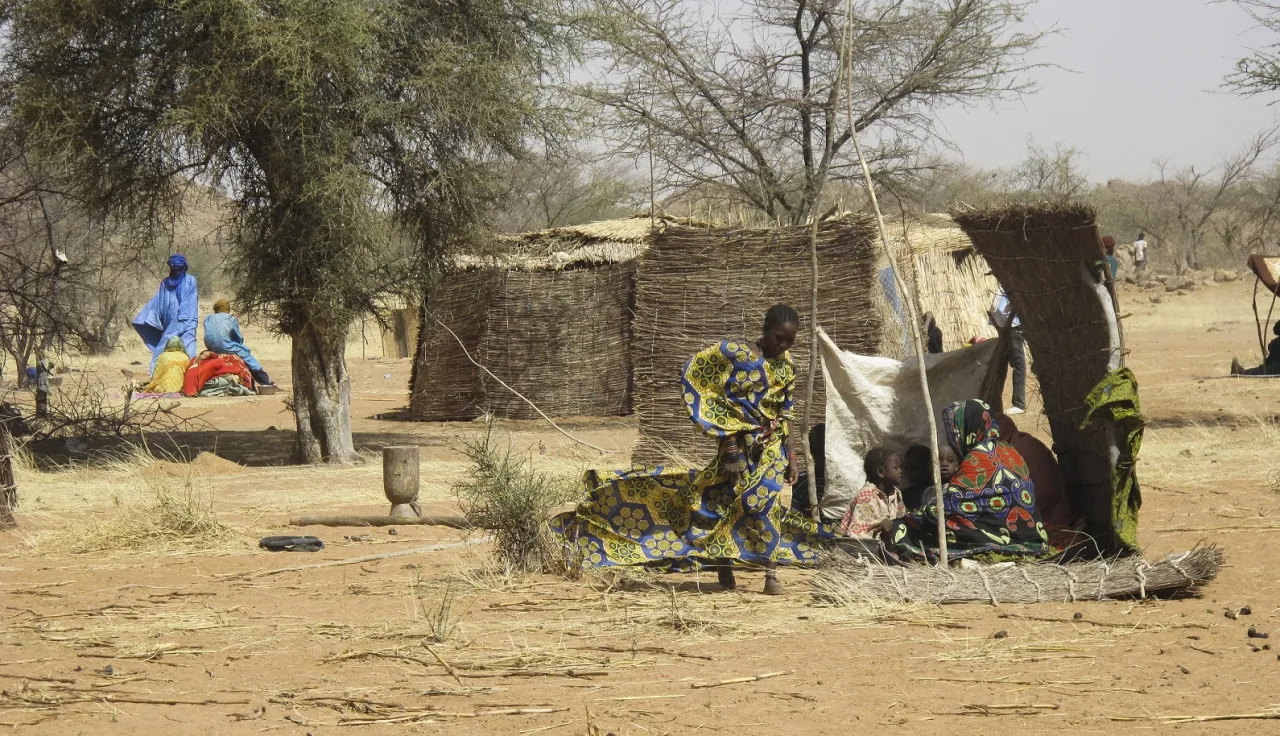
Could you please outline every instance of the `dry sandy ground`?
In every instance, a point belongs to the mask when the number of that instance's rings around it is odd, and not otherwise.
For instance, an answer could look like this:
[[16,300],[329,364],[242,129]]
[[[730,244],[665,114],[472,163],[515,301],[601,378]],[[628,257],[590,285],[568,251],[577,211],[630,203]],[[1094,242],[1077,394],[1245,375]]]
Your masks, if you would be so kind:
[[[109,466],[79,463],[66,470],[21,473],[22,531],[0,535],[0,720],[21,733],[138,734],[370,733],[537,734],[799,733],[1126,733],[1175,728],[1181,733],[1279,733],[1280,721],[1257,719],[1164,725],[1156,717],[1260,714],[1280,705],[1280,490],[1273,480],[1280,464],[1280,382],[1197,378],[1222,374],[1233,353],[1257,357],[1247,284],[1212,287],[1153,306],[1142,292],[1122,295],[1130,347],[1149,422],[1141,463],[1145,499],[1141,536],[1149,558],[1208,542],[1224,547],[1229,566],[1196,598],[1025,606],[819,606],[807,594],[808,572],[784,571],[785,599],[762,597],[760,575],[744,574],[739,593],[722,593],[692,577],[558,579],[492,571],[483,545],[338,567],[266,574],[281,568],[460,540],[460,533],[442,528],[320,529],[329,547],[318,554],[269,554],[253,548],[258,536],[290,532],[286,519],[297,512],[384,512],[377,461],[349,468],[281,467],[291,436],[279,397],[187,403],[221,431],[179,437],[184,464],[125,456]],[[356,432],[363,449],[397,441],[421,444],[425,500],[431,509],[452,509],[451,487],[467,470],[458,447],[477,431],[473,425],[423,425],[376,419],[403,404],[409,362],[354,361]],[[570,478],[586,466],[623,464],[635,432],[628,420],[567,422],[569,430],[618,451],[601,459],[531,422],[507,426],[517,447],[546,447],[532,456],[542,470]],[[181,499],[187,485],[208,492],[223,530],[204,542],[156,539],[128,549],[139,533],[139,504],[160,490]],[[256,336],[273,376],[287,377],[287,349]],[[765,673],[769,679],[714,687],[696,686]],[[109,375],[141,354],[94,366]],[[1243,606],[1253,611],[1233,621],[1223,613]],[[1248,640],[1249,625],[1274,637]]]

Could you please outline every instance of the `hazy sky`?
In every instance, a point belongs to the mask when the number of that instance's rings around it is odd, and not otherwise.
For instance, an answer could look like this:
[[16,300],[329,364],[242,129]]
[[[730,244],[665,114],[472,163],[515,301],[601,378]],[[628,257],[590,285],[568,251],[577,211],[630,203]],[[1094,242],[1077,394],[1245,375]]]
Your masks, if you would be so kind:
[[1024,156],[1028,135],[1047,148],[1056,142],[1079,147],[1085,154],[1084,166],[1092,179],[1101,181],[1111,177],[1144,178],[1154,174],[1153,159],[1164,158],[1175,164],[1210,164],[1280,118],[1279,96],[1244,98],[1222,89],[1222,78],[1248,49],[1265,45],[1269,37],[1233,4],[1196,0],[1039,0],[1030,21],[1040,28],[1061,27],[1060,35],[1049,38],[1035,58],[1072,70],[1046,69],[1036,72],[1041,90],[1018,103],[943,111],[943,130],[969,164],[985,167],[1008,166]]

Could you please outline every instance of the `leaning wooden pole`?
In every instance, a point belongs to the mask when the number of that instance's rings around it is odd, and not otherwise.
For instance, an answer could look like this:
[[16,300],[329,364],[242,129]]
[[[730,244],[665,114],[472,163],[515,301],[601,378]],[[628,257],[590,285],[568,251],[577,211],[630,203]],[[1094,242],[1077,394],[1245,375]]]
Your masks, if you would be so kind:
[[818,343],[818,291],[819,281],[817,243],[820,218],[815,215],[811,219],[809,234],[809,248],[811,275],[810,298],[810,336],[809,340],[810,352],[805,391],[805,402],[802,421],[800,442],[808,475],[808,496],[811,518],[816,522],[821,522],[821,517],[817,493],[817,476],[809,441],[809,435],[812,425],[813,400],[819,356]]
[[888,233],[871,176],[860,142],[854,112],[851,86],[852,78],[851,38],[853,23],[853,0],[846,0],[846,22],[841,45],[842,64],[846,71],[845,85],[846,109],[850,135],[862,173],[867,194],[874,211],[881,243],[889,264],[900,299],[907,311],[908,325],[914,344],[921,388],[928,422],[934,486],[936,491],[939,566],[945,567],[948,563],[944,493],[940,472],[937,424],[926,369],[924,343],[921,333],[915,294],[908,291],[900,272],[888,238]]

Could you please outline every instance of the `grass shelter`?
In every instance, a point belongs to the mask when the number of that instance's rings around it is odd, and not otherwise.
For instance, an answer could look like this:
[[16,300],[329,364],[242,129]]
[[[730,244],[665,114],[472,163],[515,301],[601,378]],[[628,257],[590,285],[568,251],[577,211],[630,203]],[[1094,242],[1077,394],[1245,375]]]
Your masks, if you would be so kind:
[[989,338],[998,334],[987,318],[999,285],[982,255],[975,250],[973,242],[948,214],[930,214],[888,224],[892,247],[903,257],[908,286],[918,296],[921,313],[931,312],[944,335],[944,350],[960,349],[974,337]]
[[471,420],[487,412],[503,418],[532,419],[539,415],[526,403],[471,362],[476,360],[551,416],[619,416],[632,410],[630,346],[636,260],[650,244],[651,220],[644,216],[500,237],[494,254],[458,256],[454,268],[426,296],[410,388],[410,416],[425,421]]
[[[632,457],[638,463],[698,466],[714,455],[714,445],[693,427],[683,403],[680,376],[684,363],[696,352],[725,338],[753,339],[758,336],[764,314],[774,303],[787,302],[800,312],[802,324],[792,355],[796,365],[796,417],[803,413],[803,395],[809,354],[811,276],[808,225],[759,230],[739,227],[695,227],[672,225],[659,232],[637,265],[634,328],[630,347],[634,384],[633,405],[638,416],[639,438]],[[876,260],[872,220],[863,214],[849,214],[821,222],[818,233],[819,289],[819,323],[844,346],[874,354],[881,342],[881,319],[875,303]],[[815,423],[823,420],[826,393],[820,375],[815,386]]]
[[[1122,431],[1110,422],[1082,428],[1087,412],[1086,397],[1104,378],[1123,365],[1123,341],[1117,318],[1116,296],[1092,208],[1080,204],[1019,203],[956,211],[953,215],[1006,291],[1014,312],[1021,317],[1021,327],[1037,379],[1067,494],[1085,529],[1105,555],[1133,551],[1117,536],[1116,523],[1123,510],[1114,508],[1113,471],[1125,453]],[[1135,517],[1140,500],[1136,486],[1127,500]]]

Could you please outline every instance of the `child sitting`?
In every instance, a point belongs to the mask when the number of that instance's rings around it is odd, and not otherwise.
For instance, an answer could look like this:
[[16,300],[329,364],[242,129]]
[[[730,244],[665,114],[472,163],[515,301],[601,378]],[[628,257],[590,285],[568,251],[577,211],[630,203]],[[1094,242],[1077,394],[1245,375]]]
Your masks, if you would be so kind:
[[855,497],[841,523],[841,531],[851,536],[875,536],[889,529],[893,521],[905,516],[907,512],[901,493],[896,486],[901,479],[901,457],[884,448],[876,447],[867,452],[864,464],[868,483]]
[[[902,459],[902,475],[903,479],[902,496],[907,509],[918,510],[937,497],[933,485],[933,474],[932,453],[929,447],[924,445],[917,445],[908,449]],[[958,461],[953,450],[944,444],[939,450],[940,460],[939,464],[942,481],[945,485],[954,474],[958,466]]]

